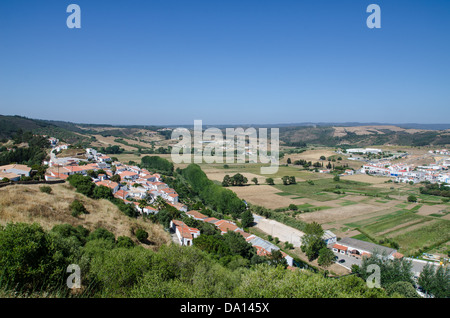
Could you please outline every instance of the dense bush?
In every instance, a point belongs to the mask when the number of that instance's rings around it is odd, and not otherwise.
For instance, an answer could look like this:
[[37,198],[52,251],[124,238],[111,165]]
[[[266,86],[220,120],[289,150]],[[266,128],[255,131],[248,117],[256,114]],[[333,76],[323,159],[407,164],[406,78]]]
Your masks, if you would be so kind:
[[246,207],[245,203],[232,191],[214,183],[210,180],[197,164],[190,164],[189,166],[182,170],[182,175],[187,181],[195,192],[197,192],[200,198],[207,204],[220,213],[230,214],[237,219]]
[[39,187],[40,191],[44,193],[51,194],[52,190],[53,189],[49,186],[43,186]]
[[71,211],[71,215],[75,217],[77,217],[82,214],[87,214],[87,211],[83,204],[78,200],[75,199],[70,205],[69,208]]
[[363,280],[354,276],[332,279],[307,271],[295,271],[285,270],[283,266],[276,266],[258,262],[251,257],[253,248],[233,234],[217,237],[211,241],[213,247],[217,242],[225,254],[220,260],[194,246],[184,247],[173,244],[169,246],[163,245],[157,252],[138,246],[133,246],[130,239],[119,238],[116,243],[112,234],[104,229],[98,229],[91,233],[82,227],[75,227],[65,224],[55,226],[51,231],[45,232],[37,223],[33,225],[18,223],[0,229],[0,264],[2,272],[0,289],[20,291],[29,290],[33,292],[52,291],[52,287],[59,288],[61,293],[51,295],[68,295],[69,291],[65,284],[67,276],[66,269],[69,264],[78,264],[81,269],[82,296],[93,297],[196,297],[213,298],[238,297],[242,298],[281,297],[387,297],[383,289],[368,288]]
[[174,168],[173,163],[165,159],[158,156],[144,156],[141,160],[141,167],[147,169],[151,171],[160,172],[165,174],[172,175],[174,170]]

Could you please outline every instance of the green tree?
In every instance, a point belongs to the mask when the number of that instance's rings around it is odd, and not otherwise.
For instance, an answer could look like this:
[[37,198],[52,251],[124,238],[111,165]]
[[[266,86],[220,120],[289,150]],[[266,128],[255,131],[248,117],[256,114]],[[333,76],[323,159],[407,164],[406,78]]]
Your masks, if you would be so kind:
[[272,178],[266,178],[266,183],[269,185],[274,185],[274,179]]
[[239,255],[245,258],[249,259],[254,255],[255,251],[252,245],[246,241],[244,237],[240,234],[235,232],[229,231],[223,235],[224,242],[228,246],[230,251],[232,255]]
[[96,199],[105,199],[110,200],[114,198],[114,197],[110,188],[109,188],[105,186],[101,185],[95,187],[92,192],[92,197]]
[[367,269],[370,265],[374,265],[378,266],[380,274],[380,283],[382,287],[386,287],[390,284],[397,282],[402,281],[413,283],[412,262],[405,258],[401,259],[396,259],[392,260],[388,258],[385,252],[381,253],[378,251],[373,251],[371,257],[363,257],[361,265],[359,274],[364,280],[368,278],[373,272]]
[[136,246],[132,239],[130,237],[126,236],[119,236],[117,239],[117,247],[119,248],[123,247],[124,248],[132,248],[135,246]]
[[289,184],[296,184],[296,180],[295,176],[290,176],[289,179]]
[[51,282],[50,279],[57,270],[57,264],[52,260],[55,252],[51,237],[47,234],[39,224],[9,223],[4,228],[0,228],[0,267],[2,279],[2,283],[18,289],[16,290],[32,290],[40,288]]
[[288,185],[289,183],[289,176],[284,176],[280,179],[282,179],[283,185]]
[[106,228],[99,227],[88,235],[87,239],[88,241],[102,239],[108,241],[112,243],[116,243],[114,234],[111,232],[105,229]]
[[247,228],[252,226],[254,221],[253,215],[252,214],[250,210],[247,210],[243,212],[241,216],[241,223],[243,228]]
[[302,238],[302,242],[301,249],[306,255],[310,261],[315,259],[319,256],[319,252],[322,248],[326,247],[326,245],[322,238],[324,231],[321,225],[316,222],[306,224],[304,232],[306,234]]
[[121,176],[118,174],[113,175],[110,179],[110,180],[114,182],[119,183],[121,182]]
[[446,267],[440,266],[436,269],[432,264],[427,263],[424,267],[418,279],[418,284],[428,293],[438,298],[450,297],[450,270]]
[[408,202],[417,202],[417,197],[414,195],[409,195],[407,199]]
[[254,182],[255,185],[258,185],[258,179],[255,177],[250,181]]
[[396,293],[401,295],[407,298],[421,298],[416,291],[414,287],[410,282],[399,281],[391,284],[386,287],[386,291],[389,296],[394,296],[395,294]]
[[227,187],[231,185],[232,185],[232,180],[230,176],[229,175],[225,175],[223,179],[222,184],[223,187]]
[[268,262],[270,265],[275,266],[282,266],[283,268],[287,268],[288,264],[286,259],[283,256],[280,250],[272,250],[270,254],[267,256]]
[[67,179],[68,182],[77,189],[77,192],[81,193],[89,197],[92,197],[93,192],[95,187],[96,187],[92,180],[89,176],[85,176],[78,174],[73,174],[75,175],[70,175]]
[[242,186],[246,184],[248,180],[247,179],[246,177],[239,173],[238,173],[231,177],[233,187],[234,186]]
[[333,264],[334,260],[334,254],[330,249],[326,247],[322,247],[319,251],[318,256],[318,264],[322,266],[327,267]]

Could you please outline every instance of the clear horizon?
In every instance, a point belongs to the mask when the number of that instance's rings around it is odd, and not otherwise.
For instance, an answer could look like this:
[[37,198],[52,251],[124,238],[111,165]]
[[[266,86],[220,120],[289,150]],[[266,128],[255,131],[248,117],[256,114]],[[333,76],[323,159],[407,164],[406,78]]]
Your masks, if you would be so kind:
[[[262,125],[306,123],[318,123],[445,124],[444,120],[450,117],[450,67],[448,35],[450,31],[450,2],[441,0],[354,1],[350,0],[330,1],[297,0],[267,1],[250,0],[221,2],[204,0],[96,1],[77,0],[71,2],[18,0],[0,3],[0,113],[31,118],[90,124],[129,125],[192,125],[195,119],[202,119],[205,125]],[[66,27],[67,7],[72,2],[81,7],[81,29],[70,29]],[[366,6],[376,2],[381,8],[381,29],[368,29]]]

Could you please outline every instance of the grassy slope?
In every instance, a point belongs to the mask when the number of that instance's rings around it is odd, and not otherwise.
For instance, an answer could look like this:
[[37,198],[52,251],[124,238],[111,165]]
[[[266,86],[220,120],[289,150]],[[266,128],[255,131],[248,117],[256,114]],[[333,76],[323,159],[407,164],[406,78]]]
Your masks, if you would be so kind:
[[[30,223],[37,222],[45,229],[49,230],[56,224],[66,223],[76,226],[81,225],[90,230],[93,230],[99,227],[105,228],[115,234],[116,238],[120,236],[129,236],[137,243],[136,238],[132,232],[139,227],[145,229],[149,234],[149,239],[153,244],[145,246],[156,250],[162,245],[170,243],[170,238],[167,232],[165,232],[161,226],[147,222],[141,219],[132,219],[125,215],[113,204],[106,200],[94,200],[78,193],[68,184],[58,184],[56,185],[51,185],[52,190],[51,194],[42,193],[39,189],[40,185],[17,185],[0,188],[0,224],[5,224],[8,222],[21,222]],[[83,215],[78,218],[71,216],[69,205],[75,199],[80,200],[88,210],[89,214]]]

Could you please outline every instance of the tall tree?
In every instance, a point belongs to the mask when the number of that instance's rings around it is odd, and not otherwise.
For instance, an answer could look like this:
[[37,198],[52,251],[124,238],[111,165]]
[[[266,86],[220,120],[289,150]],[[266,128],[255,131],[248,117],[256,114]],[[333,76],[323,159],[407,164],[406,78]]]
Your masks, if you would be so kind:
[[243,228],[251,227],[254,221],[253,215],[252,214],[250,210],[247,210],[243,212],[241,216],[241,223]]

